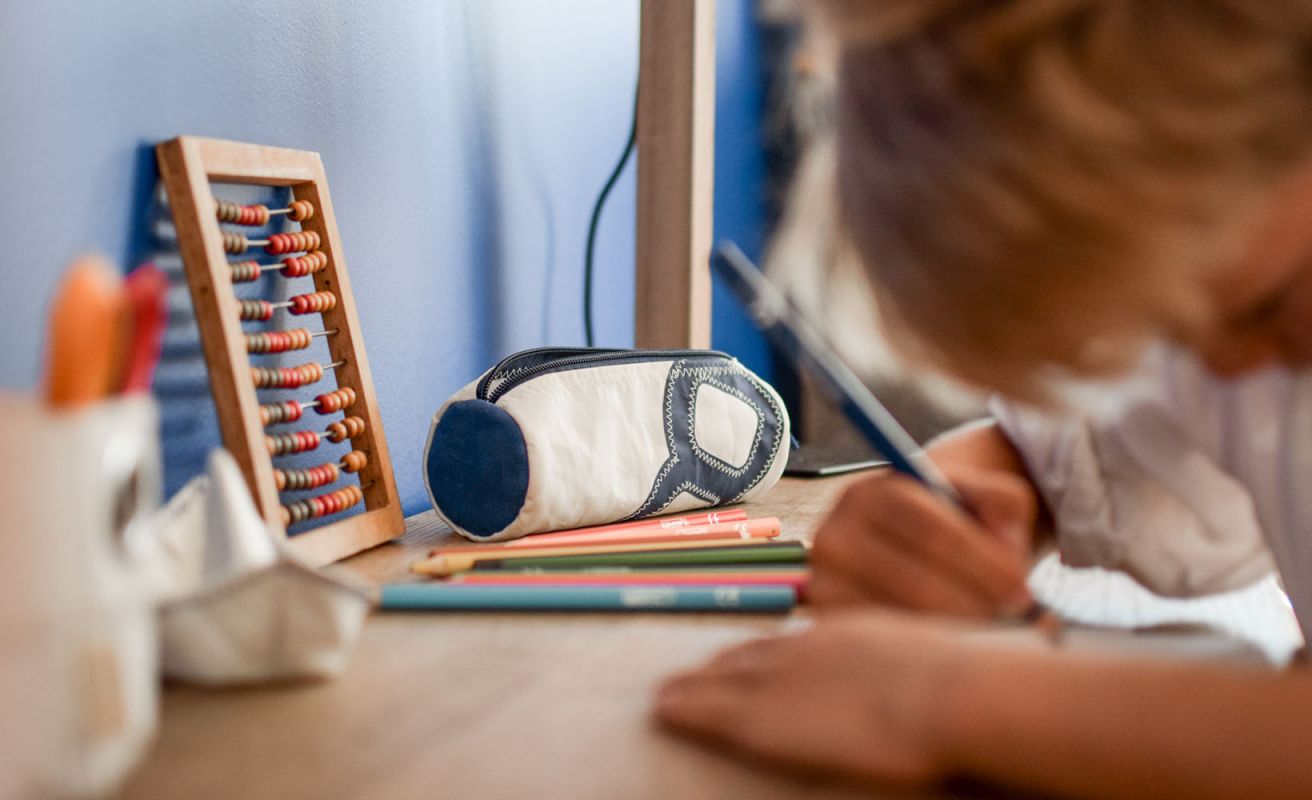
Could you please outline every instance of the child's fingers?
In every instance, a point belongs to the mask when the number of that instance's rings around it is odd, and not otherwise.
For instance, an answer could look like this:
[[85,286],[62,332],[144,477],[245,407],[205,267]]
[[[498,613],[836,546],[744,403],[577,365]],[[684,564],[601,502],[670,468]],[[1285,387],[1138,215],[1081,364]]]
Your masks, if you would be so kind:
[[846,552],[840,555],[827,548],[817,547],[818,555],[813,550],[813,558],[824,558],[825,569],[817,569],[811,585],[811,602],[818,607],[851,606],[852,595],[862,595],[864,599],[918,610],[981,618],[991,616],[999,601],[985,592],[974,581],[964,581],[938,565],[904,549],[899,543],[885,536],[871,535],[869,531],[860,531],[844,539]]
[[[1001,605],[1022,605],[1029,598],[1025,582],[1028,565],[1009,544],[1005,543],[916,483],[901,476],[889,476],[872,496],[855,498],[853,505],[854,519],[847,534],[857,544],[860,529],[865,528],[867,535],[886,540],[935,571]],[[816,548],[823,552],[819,535]]]
[[1017,552],[1028,558],[1037,514],[1037,500],[1033,489],[1019,476],[996,471],[957,470],[953,477],[953,483],[964,498],[972,513],[982,526],[1001,538]]
[[745,708],[749,705],[750,690],[737,683],[698,671],[675,677],[660,687],[654,706],[654,714],[657,721],[666,727],[702,739],[720,741],[733,738],[739,731]]

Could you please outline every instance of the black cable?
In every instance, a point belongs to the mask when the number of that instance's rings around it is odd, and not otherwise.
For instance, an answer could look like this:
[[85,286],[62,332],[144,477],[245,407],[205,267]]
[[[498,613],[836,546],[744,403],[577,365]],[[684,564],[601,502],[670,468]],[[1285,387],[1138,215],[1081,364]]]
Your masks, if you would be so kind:
[[594,253],[596,236],[601,214],[608,197],[634,152],[636,141],[637,113],[636,91],[630,134],[622,154],[597,198],[593,208],[588,230],[585,253],[583,296],[583,316],[586,346],[590,347],[594,346],[592,303],[592,293],[594,266]]

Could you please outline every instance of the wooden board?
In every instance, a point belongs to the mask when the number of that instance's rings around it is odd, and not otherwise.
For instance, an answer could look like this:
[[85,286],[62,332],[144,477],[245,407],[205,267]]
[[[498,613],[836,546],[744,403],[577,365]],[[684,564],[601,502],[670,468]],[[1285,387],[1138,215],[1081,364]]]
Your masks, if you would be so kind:
[[[122,800],[217,800],[267,798],[282,800],[453,798],[485,800],[849,800],[879,798],[1012,797],[1011,793],[963,789],[920,795],[863,790],[783,774],[666,736],[655,729],[649,715],[654,690],[666,676],[705,661],[719,649],[753,637],[781,633],[807,618],[806,610],[789,615],[532,613],[388,613],[371,617],[347,672],[334,681],[213,691],[169,685],[164,692],[160,732],[145,763],[118,796]],[[746,506],[752,516],[778,515],[786,538],[808,539],[841,490],[860,475],[818,480],[784,479],[762,499]],[[370,584],[416,579],[406,567],[430,548],[463,543],[430,512],[412,518],[406,536],[348,560],[343,566]],[[1170,634],[1137,641],[1137,655],[1196,657],[1193,641],[1183,651]],[[1126,654],[1127,636],[1084,631],[1078,649]],[[991,635],[1014,637],[1025,632],[1006,625]]]
[[[871,795],[841,787],[799,780],[730,760],[658,733],[647,720],[652,692],[662,677],[703,660],[720,648],[751,637],[779,632],[800,616],[734,614],[392,613],[371,616],[346,674],[332,682],[214,692],[174,686],[165,690],[161,732],[144,768],[129,781],[122,800],[264,798],[281,800],[451,798],[487,800],[656,800],[674,798],[737,800],[853,800]],[[406,567],[432,547],[471,544],[453,534],[431,511],[411,518],[404,537],[348,560],[341,567],[371,584],[417,579]],[[805,538],[844,481],[808,482],[785,480],[748,510],[755,516],[779,515],[787,538]]]
[[295,550],[315,564],[329,563],[394,538],[404,530],[404,520],[345,262],[322,161],[317,153],[192,137],[180,137],[156,146],[160,172],[167,192],[199,328],[224,444],[240,465],[261,515],[277,530],[286,534],[281,517],[281,501],[274,482],[273,461],[268,452],[239,313],[210,184],[216,182],[292,188],[294,199],[311,201],[317,212],[300,226],[319,235],[329,266],[314,275],[314,290],[335,293],[338,306],[321,314],[324,329],[338,331],[327,339],[332,360],[346,362],[336,369],[337,385],[354,389],[358,397],[347,413],[363,418],[366,430],[351,442],[354,448],[368,452],[370,462],[359,474],[366,511],[289,538]]
[[708,261],[712,242],[715,92],[715,0],[643,0],[641,12],[640,78],[637,123],[638,167],[635,298],[635,345],[640,348],[709,348],[711,333],[711,281]]

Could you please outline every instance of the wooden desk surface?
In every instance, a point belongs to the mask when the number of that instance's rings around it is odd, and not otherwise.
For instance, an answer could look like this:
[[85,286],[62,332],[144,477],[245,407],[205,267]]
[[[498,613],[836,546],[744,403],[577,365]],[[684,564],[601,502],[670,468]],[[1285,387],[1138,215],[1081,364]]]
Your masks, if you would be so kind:
[[[335,682],[219,692],[173,687],[164,692],[161,728],[152,754],[127,785],[123,797],[204,800],[388,798],[691,798],[838,798],[860,796],[851,790],[805,783],[730,761],[656,732],[647,720],[651,691],[664,675],[699,662],[728,644],[782,629],[790,619],[776,616],[713,614],[447,614],[379,614],[369,618],[350,668]],[[750,510],[754,516],[779,515],[786,537],[805,538],[846,480],[807,481],[786,479]],[[346,565],[372,583],[410,579],[406,565],[426,549],[452,536],[431,512],[411,519],[408,532],[400,539],[349,560]]]

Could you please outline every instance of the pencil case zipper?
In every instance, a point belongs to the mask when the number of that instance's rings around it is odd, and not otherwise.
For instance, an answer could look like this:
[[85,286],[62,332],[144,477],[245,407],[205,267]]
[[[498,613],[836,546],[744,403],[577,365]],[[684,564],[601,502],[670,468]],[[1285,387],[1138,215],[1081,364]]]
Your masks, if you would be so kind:
[[643,363],[681,359],[733,360],[731,356],[720,351],[683,349],[665,350],[646,350],[590,348],[540,347],[518,352],[503,359],[484,375],[476,387],[476,397],[494,404],[509,391],[526,382],[545,375],[594,366]]

